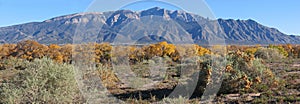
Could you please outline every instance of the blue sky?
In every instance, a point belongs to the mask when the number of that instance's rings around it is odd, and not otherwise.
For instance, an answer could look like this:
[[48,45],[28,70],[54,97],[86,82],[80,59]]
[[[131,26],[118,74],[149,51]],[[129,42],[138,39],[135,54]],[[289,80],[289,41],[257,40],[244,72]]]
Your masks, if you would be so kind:
[[[242,0],[205,0],[207,4],[216,18],[235,19],[252,19],[257,21],[262,24],[267,26],[276,28],[283,32],[287,34],[291,34],[300,35],[300,23],[299,19],[300,15],[300,1],[298,0]],[[52,18],[58,16],[86,11],[89,6],[93,3],[93,0],[0,0],[0,27],[30,22],[37,22]],[[149,5],[142,5],[139,7],[133,7],[135,8],[129,6],[126,8],[132,8],[136,10],[146,8],[151,6]],[[169,5],[161,4],[158,6],[161,6],[174,9],[175,8]],[[108,8],[112,5],[101,5],[100,8]],[[115,0],[115,2],[121,1],[124,2],[127,0]],[[155,3],[150,5],[156,5]],[[190,5],[196,5],[195,3]],[[101,2],[105,2],[104,0]]]

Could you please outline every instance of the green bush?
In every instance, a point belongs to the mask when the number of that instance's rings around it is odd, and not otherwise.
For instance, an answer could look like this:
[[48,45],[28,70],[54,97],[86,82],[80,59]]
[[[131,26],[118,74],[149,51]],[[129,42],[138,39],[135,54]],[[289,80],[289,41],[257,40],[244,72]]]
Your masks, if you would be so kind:
[[27,67],[25,65],[29,64],[28,63],[27,61],[23,61],[22,59],[18,59],[13,57],[9,57],[8,59],[2,59],[0,62],[0,70],[12,70],[16,69],[19,70],[23,70]]
[[273,45],[269,45],[269,48],[278,50],[279,53],[285,57],[288,57],[289,54],[288,53],[281,45],[276,45],[278,46]]
[[79,95],[79,91],[77,87],[76,81],[74,77],[73,67],[71,65],[63,64],[58,64],[49,59],[37,59],[29,63],[25,61],[23,63],[26,69],[15,76],[11,79],[5,82],[3,82],[0,88],[0,103],[73,103],[78,101],[80,97]]
[[[232,93],[253,92],[263,92],[268,90],[271,88],[276,88],[280,86],[279,83],[274,74],[268,67],[263,64],[263,60],[258,58],[254,58],[253,56],[245,54],[246,53],[232,53],[228,55],[227,62],[228,63],[225,69],[225,74],[221,89],[220,88],[220,93],[224,94],[228,93]],[[262,88],[262,87],[267,85],[268,89]]]
[[278,53],[280,52],[276,49],[272,48],[260,48],[255,52],[254,56],[255,54],[255,57],[264,59],[265,60],[282,60],[280,59],[284,58],[286,57],[282,55],[284,54]]
[[[241,93],[249,93],[264,92],[269,90],[272,88],[277,88],[285,85],[278,80],[270,69],[264,65],[262,59],[256,58],[252,55],[249,55],[245,53],[239,51],[237,52],[233,52],[228,54],[227,58],[226,65],[222,66],[223,65],[222,63],[216,64],[214,63],[218,62],[222,62],[222,60],[219,61],[215,61],[219,59],[217,57],[212,59],[216,60],[214,61],[213,61],[209,58],[205,58],[210,60],[203,60],[200,64],[201,70],[200,68],[199,79],[197,85],[197,90],[198,94],[197,95],[201,94],[205,91],[205,87],[209,86],[210,88],[209,83],[217,83],[218,79],[211,76],[213,74],[216,76],[222,76],[223,74],[223,81],[218,94]],[[226,69],[223,71],[221,70]],[[218,65],[220,66],[215,66]]]

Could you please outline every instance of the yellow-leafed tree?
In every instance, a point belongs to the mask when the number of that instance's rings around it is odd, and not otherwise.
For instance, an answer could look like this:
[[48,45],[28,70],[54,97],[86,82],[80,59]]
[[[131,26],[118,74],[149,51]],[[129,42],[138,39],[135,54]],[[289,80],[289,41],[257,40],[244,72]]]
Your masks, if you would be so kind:
[[52,44],[48,46],[48,50],[46,55],[50,58],[56,61],[57,62],[62,63],[63,61],[63,56],[60,51],[61,49],[61,47],[55,44]]
[[211,54],[211,51],[198,45],[194,45],[198,56],[204,56],[206,54]]
[[15,51],[16,52],[12,53],[12,56],[25,59],[30,60],[30,61],[36,58],[43,58],[45,55],[48,49],[48,47],[44,45],[40,44],[39,43],[35,41],[28,40],[26,41],[25,41],[18,43],[16,47],[15,46]]

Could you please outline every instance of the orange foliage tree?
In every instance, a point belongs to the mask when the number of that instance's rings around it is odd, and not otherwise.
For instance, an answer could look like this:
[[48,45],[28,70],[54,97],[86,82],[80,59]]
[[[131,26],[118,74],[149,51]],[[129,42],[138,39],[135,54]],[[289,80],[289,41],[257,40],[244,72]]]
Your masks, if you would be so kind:
[[176,50],[176,46],[172,44],[168,44],[167,42],[160,42],[156,44],[152,44],[148,46],[144,46],[143,49],[144,53],[145,51],[145,56],[144,56],[146,60],[153,58],[154,56],[165,57],[169,57],[174,61],[178,61],[180,59],[178,51]]
[[284,44],[286,45],[282,45],[282,46],[285,50],[286,51],[288,52],[288,56],[291,57],[295,56],[294,55],[294,48],[292,44]]
[[39,42],[33,41],[28,40],[26,41],[25,41],[18,43],[16,47],[15,48],[14,53],[13,51],[12,56],[25,59],[30,60],[30,61],[36,58],[40,58],[44,57],[46,52],[47,52],[48,48],[47,46],[37,43]]
[[60,49],[61,51],[61,47],[55,44],[52,44],[48,46],[48,51],[46,52],[46,56],[56,61],[57,62],[62,63],[64,61],[63,57],[65,57],[61,54]]
[[210,54],[213,53],[209,50],[198,45],[194,45],[196,50],[196,52],[198,56],[202,56],[206,54]]
[[259,48],[253,47],[249,48],[248,47],[245,51],[247,54],[254,55],[255,53],[258,49]]
[[63,58],[63,62],[67,63],[71,63],[72,56],[73,52],[73,48],[74,46],[70,44],[65,44],[67,45],[62,46],[60,50],[60,52]]
[[99,63],[106,63],[110,62],[110,60],[112,56],[111,52],[112,50],[112,46],[108,43],[103,43],[101,44],[94,44],[95,49],[94,53],[95,51],[95,61]]
[[300,58],[300,46],[295,46],[293,49],[293,54],[295,58]]
[[129,50],[130,54],[129,52],[129,58],[132,64],[133,63],[142,62],[145,57],[145,52],[141,49],[131,46],[132,47],[128,47],[131,48]]
[[3,44],[5,45],[0,45],[0,59],[4,59],[10,56],[10,55],[14,50],[16,46],[15,44]]

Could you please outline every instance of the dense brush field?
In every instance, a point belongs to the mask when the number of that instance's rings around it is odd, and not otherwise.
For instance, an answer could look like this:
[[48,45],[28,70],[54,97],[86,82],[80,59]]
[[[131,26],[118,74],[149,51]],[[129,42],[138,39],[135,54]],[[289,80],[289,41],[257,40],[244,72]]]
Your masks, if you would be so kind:
[[[290,44],[262,46],[258,45],[252,46],[245,46],[231,45],[225,46],[219,45],[204,47],[195,44],[183,45],[170,44],[166,42],[162,42],[154,44],[142,45],[113,46],[108,43],[69,44],[63,45],[55,45],[57,44],[46,45],[40,44],[34,41],[27,40],[16,44],[4,44],[0,45],[0,103],[84,103],[90,101],[80,92],[75,76],[74,67],[74,60],[84,59],[88,59],[88,62],[95,66],[91,73],[95,73],[101,80],[102,85],[106,87],[111,94],[127,103],[153,103],[159,101],[162,103],[201,103],[200,99],[205,91],[206,87],[214,87],[212,84],[222,82],[221,85],[212,101],[216,103],[300,103],[300,46]],[[180,86],[187,87],[184,85],[196,85],[189,97],[167,98],[174,88]],[[120,78],[119,74],[128,74],[124,68],[126,66],[130,66],[130,72],[136,76],[136,78]],[[212,76],[223,76],[222,79]],[[129,81],[127,83],[122,81]],[[196,75],[197,77],[191,77]]]

